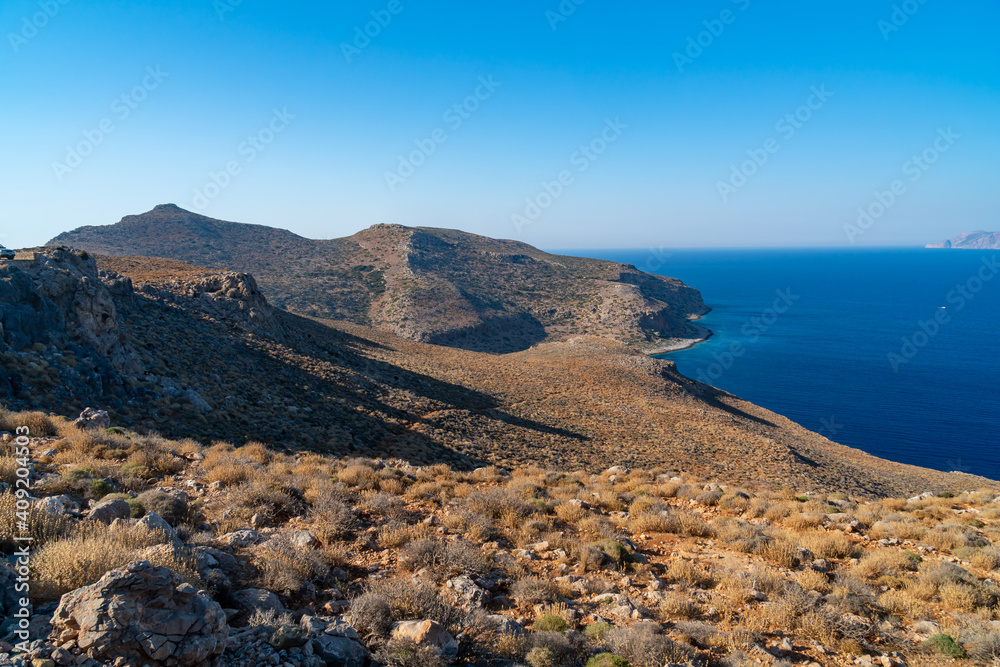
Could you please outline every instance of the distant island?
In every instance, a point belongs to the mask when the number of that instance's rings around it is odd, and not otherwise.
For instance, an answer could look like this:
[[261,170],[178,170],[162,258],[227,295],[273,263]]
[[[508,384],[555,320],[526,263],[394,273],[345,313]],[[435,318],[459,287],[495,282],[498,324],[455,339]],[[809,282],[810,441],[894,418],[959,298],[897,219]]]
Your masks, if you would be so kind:
[[1000,232],[988,232],[981,230],[959,234],[951,239],[935,243],[927,244],[926,248],[976,249],[1000,249]]

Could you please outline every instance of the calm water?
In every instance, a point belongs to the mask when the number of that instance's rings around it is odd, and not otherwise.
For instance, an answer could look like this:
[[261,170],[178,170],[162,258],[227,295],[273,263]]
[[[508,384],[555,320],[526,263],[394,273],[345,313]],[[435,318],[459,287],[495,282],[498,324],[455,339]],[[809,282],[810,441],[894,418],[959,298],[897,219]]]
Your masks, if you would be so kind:
[[992,263],[1000,259],[1000,251],[903,249],[600,251],[572,251],[568,253],[630,263],[643,270],[677,277],[702,291],[705,302],[714,310],[700,322],[716,333],[707,343],[669,355],[683,374],[707,382],[788,417],[839,442],[888,459],[943,470],[958,470],[1000,479],[1000,410],[1000,270]]

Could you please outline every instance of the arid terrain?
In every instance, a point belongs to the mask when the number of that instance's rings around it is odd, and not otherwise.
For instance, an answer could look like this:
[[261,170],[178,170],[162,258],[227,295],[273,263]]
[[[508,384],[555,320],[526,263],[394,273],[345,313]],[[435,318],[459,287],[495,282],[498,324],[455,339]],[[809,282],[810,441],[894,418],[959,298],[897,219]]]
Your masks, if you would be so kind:
[[[33,538],[30,566],[34,606],[33,643],[25,665],[323,665],[433,667],[450,664],[614,667],[808,665],[995,665],[1000,655],[1000,500],[993,489],[867,500],[841,492],[751,491],[661,467],[612,467],[598,473],[532,466],[455,471],[446,465],[415,466],[399,460],[345,459],[301,452],[280,453],[262,443],[200,445],[94,424],[87,428],[39,413],[1,413],[0,426],[8,442],[20,426],[36,435],[23,440],[36,467],[30,518],[18,532],[14,494],[0,493],[0,543],[9,554],[17,536]],[[7,447],[0,458],[0,479],[14,485],[18,460]],[[18,640],[8,624],[0,654]],[[16,604],[7,596],[1,600],[9,615]],[[0,570],[9,591],[14,572]]]
[[16,569],[2,568],[0,659],[19,666],[325,665],[423,667],[465,665],[625,667],[791,665],[995,665],[1000,655],[1000,482],[902,465],[843,447],[761,408],[679,375],[671,362],[652,358],[620,341],[589,335],[566,336],[503,355],[424,343],[359,324],[307,317],[274,308],[251,274],[214,271],[171,259],[95,256],[83,251],[50,247],[0,267],[1,400],[0,545],[15,566],[24,540],[33,606],[24,643],[17,627]]

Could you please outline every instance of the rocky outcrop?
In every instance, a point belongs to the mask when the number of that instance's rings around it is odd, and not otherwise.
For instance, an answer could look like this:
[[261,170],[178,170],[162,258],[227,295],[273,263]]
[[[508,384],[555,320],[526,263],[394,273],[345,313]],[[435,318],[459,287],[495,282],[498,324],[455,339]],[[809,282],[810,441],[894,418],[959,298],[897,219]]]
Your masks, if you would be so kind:
[[981,249],[1000,249],[1000,232],[988,232],[981,230],[972,232],[959,234],[951,239],[935,243],[927,244],[926,248]]
[[[34,260],[9,263],[0,268],[0,317],[4,346],[21,349],[35,343],[47,343],[61,336],[70,336],[92,347],[119,372],[132,375],[142,371],[142,363],[118,325],[116,307],[111,294],[100,278],[95,261],[89,254],[61,248],[47,248],[36,253]],[[117,285],[118,290],[127,290],[127,285]]]
[[[115,300],[99,275],[94,258],[86,253],[60,248],[47,248],[33,254],[33,259],[0,264],[0,351],[5,359],[0,375],[0,396],[14,398],[33,385],[25,376],[49,374],[42,382],[60,387],[56,391],[79,397],[92,395],[107,396],[123,393],[124,378],[142,372],[144,366],[120,325]],[[125,298],[131,293],[131,282],[116,282],[114,289]]]
[[64,595],[52,619],[53,637],[64,649],[86,653],[92,657],[109,661],[121,659],[127,664],[163,667],[178,665],[197,667],[208,664],[225,650],[229,633],[225,615],[221,607],[204,593],[196,590],[167,568],[153,566],[146,560],[106,573],[96,584],[81,588]]
[[139,289],[144,295],[169,301],[190,309],[199,311],[214,320],[245,331],[277,340],[284,340],[285,332],[276,309],[269,304],[252,275],[245,273],[223,273],[200,278],[194,281],[169,281],[144,285]]

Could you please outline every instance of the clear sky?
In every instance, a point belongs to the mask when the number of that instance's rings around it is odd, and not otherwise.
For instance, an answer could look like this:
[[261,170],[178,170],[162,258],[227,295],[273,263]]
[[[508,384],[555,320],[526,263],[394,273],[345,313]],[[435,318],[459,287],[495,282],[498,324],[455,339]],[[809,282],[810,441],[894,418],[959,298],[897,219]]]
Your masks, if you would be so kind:
[[[469,3],[410,0],[327,2],[207,0],[148,3],[100,0],[6,0],[0,4],[0,118],[4,119],[0,173],[0,243],[14,247],[40,244],[62,231],[86,224],[108,224],[168,201],[216,218],[283,227],[316,239],[347,235],[378,222],[450,227],[550,248],[921,244],[979,228],[998,229],[1000,144],[1000,3],[983,0],[862,0],[817,3],[752,0],[614,3],[598,0]],[[859,207],[873,215],[858,226]]]

